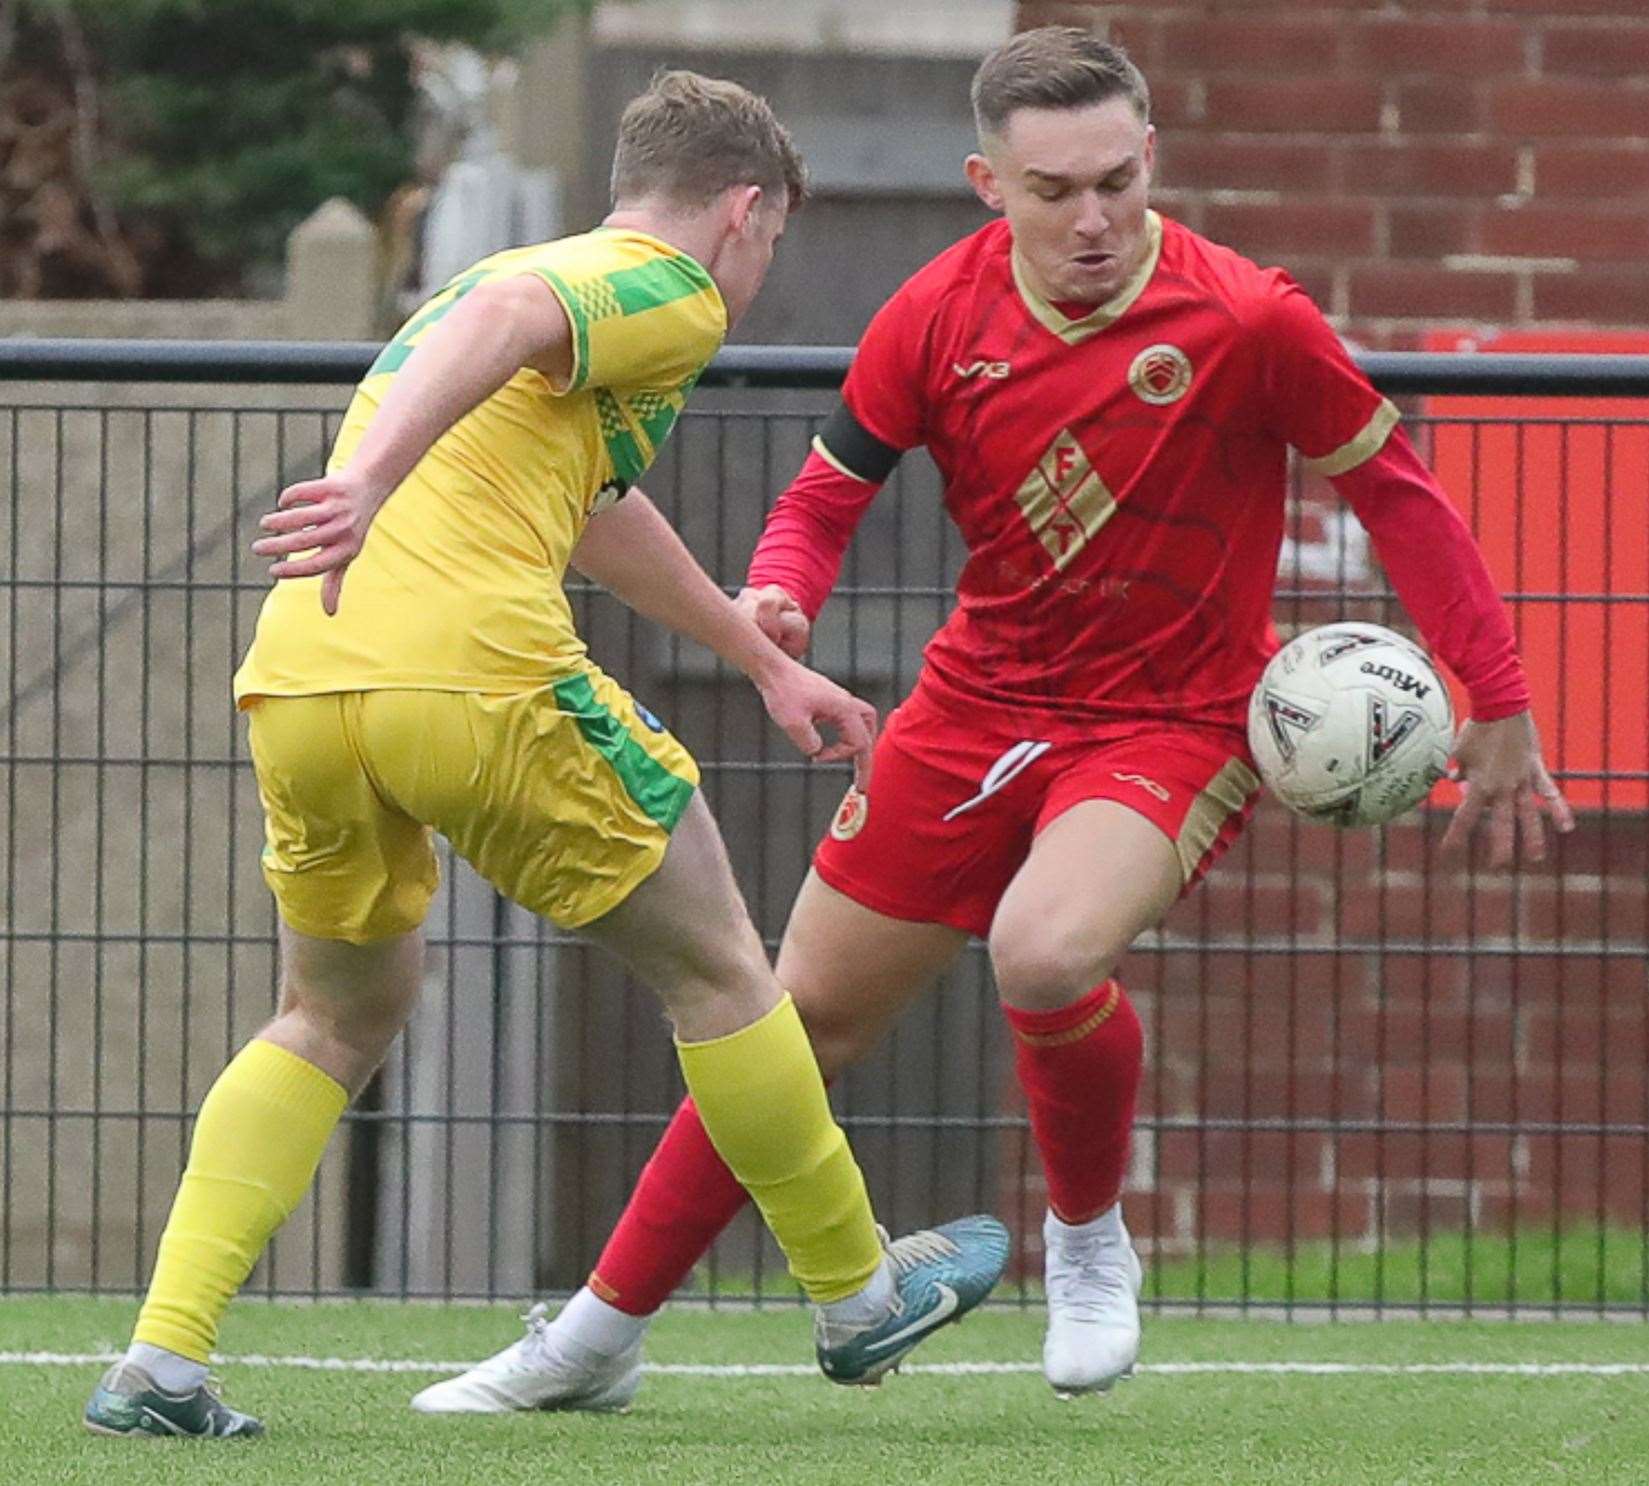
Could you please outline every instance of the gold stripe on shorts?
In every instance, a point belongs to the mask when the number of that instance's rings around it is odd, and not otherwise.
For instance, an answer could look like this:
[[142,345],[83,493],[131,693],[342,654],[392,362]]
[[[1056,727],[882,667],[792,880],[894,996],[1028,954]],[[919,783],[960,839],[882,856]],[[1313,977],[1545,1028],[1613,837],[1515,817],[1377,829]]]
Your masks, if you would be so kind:
[[1259,787],[1260,781],[1241,759],[1232,757],[1220,770],[1192,803],[1174,843],[1184,878],[1188,882],[1230,817],[1241,810],[1248,797]]

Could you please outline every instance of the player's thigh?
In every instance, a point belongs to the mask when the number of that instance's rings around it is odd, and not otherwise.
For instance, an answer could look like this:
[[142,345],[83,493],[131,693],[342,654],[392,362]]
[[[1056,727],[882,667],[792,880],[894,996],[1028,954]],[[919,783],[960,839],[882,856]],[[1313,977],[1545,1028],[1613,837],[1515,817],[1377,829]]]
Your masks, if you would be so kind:
[[366,945],[408,934],[421,924],[438,881],[436,858],[427,828],[382,796],[363,760],[359,734],[361,693],[339,693],[314,696],[263,698],[249,712],[250,749],[265,817],[265,843],[260,864],[286,926],[317,940]]
[[953,963],[969,936],[947,924],[896,919],[858,903],[810,871],[794,905],[780,947],[777,965],[778,982],[794,997],[825,1076],[834,1076],[869,1051],[915,998]]
[[1152,822],[1112,799],[1077,802],[1039,833],[1028,857],[1003,896],[988,940],[999,993],[1006,1003],[1035,1009],[1064,1005],[1109,975],[1135,937],[1162,918],[1182,891],[1183,879],[1171,841]]
[[1258,784],[1241,737],[1224,729],[1180,727],[1096,741],[1048,786],[1032,851],[1002,899],[989,938],[1000,990],[1011,1004],[1060,1005],[1108,975],[1136,937],[1161,920],[1178,896],[1196,882],[1235,838],[1249,814]]
[[720,991],[743,997],[755,992],[768,1002],[778,999],[765,951],[738,889],[719,830],[703,798],[695,795],[681,815],[658,867],[607,913],[583,926],[585,935],[623,960],[640,979],[663,994],[668,1005],[674,994],[699,995]]

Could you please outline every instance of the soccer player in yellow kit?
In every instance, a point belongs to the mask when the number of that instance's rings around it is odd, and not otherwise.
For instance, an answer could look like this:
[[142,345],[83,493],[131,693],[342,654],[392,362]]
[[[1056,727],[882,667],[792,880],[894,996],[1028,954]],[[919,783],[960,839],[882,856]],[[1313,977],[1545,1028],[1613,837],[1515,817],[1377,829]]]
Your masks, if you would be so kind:
[[[788,214],[805,190],[801,162],[764,101],[733,84],[669,71],[626,109],[614,158],[612,214],[592,233],[496,254],[458,276],[408,321],[370,368],[347,412],[325,477],[286,489],[256,546],[278,578],[236,681],[267,821],[263,868],[280,910],[283,965],[278,1013],[225,1069],[206,1098],[131,1347],[93,1393],[84,1421],[96,1433],[246,1437],[263,1427],[210,1392],[205,1368],[223,1313],[275,1230],[301,1199],[348,1099],[364,1086],[410,1015],[421,979],[423,919],[436,885],[435,830],[509,897],[611,949],[660,994],[675,1030],[683,1072],[718,1151],[751,1192],[816,1310],[818,1361],[839,1382],[873,1382],[930,1332],[983,1299],[1007,1260],[1007,1233],[991,1218],[964,1219],[884,1245],[793,1005],[774,980],[685,749],[586,657],[560,583],[569,564],[745,671],[775,720],[807,754],[823,760],[867,756],[876,720],[868,705],[787,657],[718,590],[634,483],[654,458],[699,374],[760,287]],[[520,1379],[539,1377],[537,1315],[521,1343],[466,1377],[459,1397],[427,1389],[419,1406],[434,1411],[533,1407]],[[627,1347],[584,1407],[623,1408],[639,1379],[640,1346]]]

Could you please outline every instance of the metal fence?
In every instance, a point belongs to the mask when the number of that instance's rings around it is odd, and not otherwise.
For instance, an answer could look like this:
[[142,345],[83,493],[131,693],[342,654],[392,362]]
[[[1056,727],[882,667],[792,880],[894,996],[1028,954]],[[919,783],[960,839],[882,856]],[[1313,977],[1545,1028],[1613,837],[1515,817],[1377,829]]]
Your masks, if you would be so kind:
[[[1649,358],[1388,355],[1363,358],[1476,528],[1510,602],[1534,678],[1545,741],[1582,821],[1548,864],[1510,875],[1440,863],[1441,807],[1379,832],[1334,833],[1265,808],[1211,878],[1136,948],[1123,972],[1146,1022],[1149,1064],[1126,1210],[1147,1262],[1147,1301],[1161,1306],[1649,1312],[1649,942]],[[0,1290],[129,1292],[142,1285],[185,1152],[190,1116],[222,1064],[267,1016],[274,998],[274,918],[257,870],[261,817],[229,686],[267,581],[248,544],[281,485],[318,470],[369,347],[22,342],[0,347],[4,711]],[[312,1197],[283,1231],[252,1281],[265,1294],[515,1297],[579,1284],[681,1089],[656,1004],[597,955],[530,918],[450,861],[430,927],[430,978],[418,1018],[335,1140]],[[897,1231],[963,1209],[996,1209],[1021,1235],[1020,1302],[1036,1289],[1042,1195],[981,946],[835,1092],[883,1220]],[[669,722],[696,754],[758,924],[773,943],[845,780],[791,756],[743,682],[594,591],[576,601],[596,658]],[[742,572],[769,498],[800,462],[848,353],[754,348],[724,354],[647,485],[712,572],[731,582]],[[911,685],[923,643],[947,611],[961,552],[928,465],[908,459],[865,523],[817,636],[816,663],[886,708]],[[1284,629],[1344,615],[1404,624],[1362,535],[1325,490],[1297,481],[1276,609]],[[795,1291],[748,1213],[692,1281],[696,1296],[790,1300]]]

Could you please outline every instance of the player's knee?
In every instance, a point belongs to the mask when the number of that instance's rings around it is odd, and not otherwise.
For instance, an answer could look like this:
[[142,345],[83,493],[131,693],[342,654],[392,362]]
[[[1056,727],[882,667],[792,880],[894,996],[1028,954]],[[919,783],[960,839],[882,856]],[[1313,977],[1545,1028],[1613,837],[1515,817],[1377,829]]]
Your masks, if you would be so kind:
[[1010,922],[993,925],[988,947],[1000,999],[1008,1005],[1034,1010],[1051,1010],[1074,1002],[1111,974],[1124,948],[1083,927],[1066,929],[1057,924],[1021,925]]
[[822,1075],[827,1080],[837,1077],[859,1060],[869,1049],[875,1033],[852,1018],[833,1013],[829,1008],[808,1005],[798,1001],[798,1008]]

